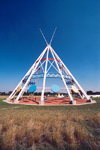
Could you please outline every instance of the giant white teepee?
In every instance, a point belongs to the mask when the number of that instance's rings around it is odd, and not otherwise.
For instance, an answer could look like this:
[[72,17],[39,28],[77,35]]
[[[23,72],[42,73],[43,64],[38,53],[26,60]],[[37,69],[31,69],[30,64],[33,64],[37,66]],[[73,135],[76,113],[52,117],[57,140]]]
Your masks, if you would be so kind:
[[[51,46],[51,43],[55,33],[56,29],[55,30],[51,39],[50,44],[48,44],[41,30],[40,30],[47,45],[46,47],[40,55],[35,62],[22,79],[11,94],[7,99],[8,102],[11,99],[13,99],[19,89],[20,89],[20,91],[15,101],[13,102],[18,103],[20,98],[23,96],[24,92],[28,90],[31,84],[35,84],[35,82],[33,83],[32,81],[38,78],[43,78],[43,84],[41,90],[42,88],[41,95],[40,104],[43,105],[44,103],[44,94],[46,87],[46,78],[61,78],[63,83],[66,90],[66,94],[67,92],[70,99],[71,103],[73,103],[72,90],[71,86],[72,87],[77,87],[77,93],[81,96],[79,97],[83,98],[83,95],[88,101],[89,99],[89,98],[83,89],[79,84],[71,73],[66,66],[59,57]],[[51,73],[49,72],[52,67],[57,72],[55,73]],[[40,72],[41,69],[41,74]]]

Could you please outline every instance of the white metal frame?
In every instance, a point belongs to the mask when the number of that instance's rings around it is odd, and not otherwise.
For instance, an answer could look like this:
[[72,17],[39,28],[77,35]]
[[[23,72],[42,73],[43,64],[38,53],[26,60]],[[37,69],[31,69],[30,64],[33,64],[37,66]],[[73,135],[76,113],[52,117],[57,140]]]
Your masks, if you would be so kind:
[[[18,100],[20,99],[27,88],[29,83],[31,79],[33,74],[35,74],[38,69],[39,68],[41,67],[43,71],[44,75],[43,79],[43,83],[41,95],[41,102],[44,102],[44,94],[46,87],[45,88],[46,79],[46,75],[49,70],[50,70],[51,66],[61,75],[61,78],[64,84],[66,90],[68,94],[71,101],[73,101],[73,98],[71,94],[71,90],[67,85],[65,80],[63,76],[63,72],[65,72],[66,75],[71,77],[74,82],[73,85],[74,83],[76,84],[78,88],[78,92],[81,98],[82,98],[82,97],[79,91],[80,90],[84,96],[85,96],[88,101],[89,99],[89,98],[83,89],[79,84],[77,81],[65,65],[59,57],[51,46],[51,43],[53,39],[56,29],[55,30],[52,37],[50,41],[50,44],[48,44],[40,28],[40,31],[47,45],[46,47],[41,54],[37,59],[35,62],[28,71],[19,83],[11,94],[7,99],[7,101],[8,101],[13,98],[14,98],[14,97],[16,93],[17,88],[21,86],[23,86],[22,88],[17,97],[15,101],[16,102],[20,101]],[[53,59],[52,63],[48,58],[49,58],[49,54],[51,51],[51,55]],[[41,59],[43,58],[46,53],[46,60],[44,60],[41,64]],[[25,82],[24,86],[23,83],[23,80],[27,77],[26,84]],[[45,63],[45,68],[43,68],[43,64]],[[54,63],[55,62],[56,67],[53,65]],[[48,68],[48,63],[50,63],[50,65]],[[59,66],[64,66],[60,68]],[[56,60],[58,59],[59,61]]]
[[50,69],[52,65],[54,69],[58,72],[60,72],[55,68],[54,64],[53,66],[54,60],[51,64],[50,60],[49,62],[51,65],[49,67],[47,73]]

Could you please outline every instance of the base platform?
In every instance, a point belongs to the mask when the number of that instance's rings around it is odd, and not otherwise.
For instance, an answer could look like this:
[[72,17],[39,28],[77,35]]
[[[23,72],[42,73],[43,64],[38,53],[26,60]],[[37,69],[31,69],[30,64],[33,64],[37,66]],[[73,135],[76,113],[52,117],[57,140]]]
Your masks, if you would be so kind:
[[[49,98],[44,98],[44,105],[63,105],[70,104],[70,102],[71,102],[69,98],[62,98],[48,97]],[[32,105],[31,104],[35,105],[39,105],[40,98],[36,97],[24,97],[20,99],[19,100],[19,104],[27,104],[30,105],[28,104]],[[76,101],[76,104],[91,103],[86,101],[88,100],[86,99],[75,99],[77,98],[73,99]],[[13,100],[10,101],[13,102]]]

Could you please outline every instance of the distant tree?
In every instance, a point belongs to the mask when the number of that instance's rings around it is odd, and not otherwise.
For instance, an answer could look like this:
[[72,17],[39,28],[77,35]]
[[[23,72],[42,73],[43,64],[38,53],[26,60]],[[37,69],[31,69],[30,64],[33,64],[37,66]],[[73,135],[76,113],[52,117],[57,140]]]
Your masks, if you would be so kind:
[[29,93],[28,92],[24,92],[23,96],[24,95],[29,95]]
[[87,91],[87,95],[93,95],[93,91],[89,90],[91,91]]
[[10,95],[12,92],[13,91],[10,91],[6,94]]
[[100,95],[100,91],[95,92],[91,91],[87,91],[87,95]]
[[94,92],[94,95],[100,95],[100,94],[99,90],[98,92]]
[[6,95],[8,94],[4,92],[0,92],[0,95]]

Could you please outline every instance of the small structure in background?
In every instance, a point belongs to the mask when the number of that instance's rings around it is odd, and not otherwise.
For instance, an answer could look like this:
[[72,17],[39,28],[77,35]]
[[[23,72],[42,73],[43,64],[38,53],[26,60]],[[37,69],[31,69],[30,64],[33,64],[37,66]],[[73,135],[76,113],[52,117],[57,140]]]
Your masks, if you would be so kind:
[[59,92],[57,97],[59,98],[63,98],[64,96],[62,93],[61,96]]

